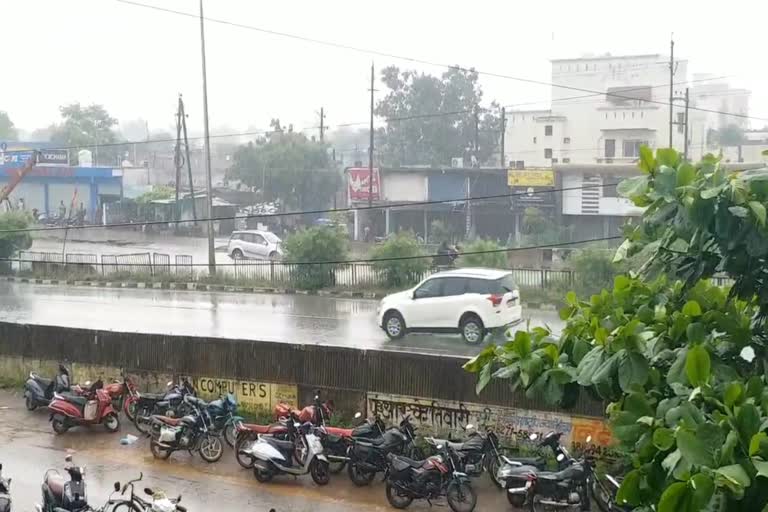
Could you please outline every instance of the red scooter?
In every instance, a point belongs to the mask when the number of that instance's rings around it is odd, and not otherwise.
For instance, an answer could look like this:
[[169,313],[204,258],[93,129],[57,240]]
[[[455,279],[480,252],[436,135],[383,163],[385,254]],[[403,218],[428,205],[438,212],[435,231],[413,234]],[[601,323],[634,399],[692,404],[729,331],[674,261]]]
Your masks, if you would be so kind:
[[80,396],[66,393],[62,394],[56,394],[48,407],[51,414],[50,420],[55,433],[62,434],[73,426],[103,424],[109,432],[115,432],[119,430],[120,426],[118,415],[112,405],[112,401],[108,392],[103,389],[103,383],[100,379],[91,386],[84,396]]

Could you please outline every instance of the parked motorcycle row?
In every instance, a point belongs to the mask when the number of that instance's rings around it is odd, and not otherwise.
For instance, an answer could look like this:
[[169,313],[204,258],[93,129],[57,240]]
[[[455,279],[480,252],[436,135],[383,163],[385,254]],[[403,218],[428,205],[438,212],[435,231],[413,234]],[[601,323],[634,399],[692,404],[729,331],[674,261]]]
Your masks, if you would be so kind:
[[[28,410],[48,405],[54,432],[62,434],[72,427],[85,424],[103,424],[110,433],[120,428],[118,413],[122,409],[140,432],[150,437],[150,451],[156,459],[167,459],[176,451],[198,453],[205,462],[214,463],[222,458],[224,451],[222,439],[233,448],[238,464],[253,471],[255,479],[264,484],[281,475],[309,475],[318,486],[328,485],[332,476],[345,470],[355,486],[367,486],[380,474],[385,484],[385,495],[391,507],[405,509],[415,500],[433,501],[444,497],[453,512],[472,512],[477,504],[477,495],[471,480],[487,472],[491,482],[504,491],[512,507],[536,511],[538,507],[589,510],[593,499],[604,512],[623,509],[614,502],[619,482],[610,475],[597,477],[592,457],[573,458],[560,442],[562,434],[551,432],[538,441],[539,447],[551,449],[558,466],[557,471],[546,471],[546,458],[509,457],[503,454],[496,434],[489,429],[482,431],[466,425],[467,438],[461,443],[429,437],[418,443],[415,427],[408,417],[388,428],[379,417],[363,420],[360,412],[356,416],[359,424],[351,430],[328,425],[334,404],[321,401],[318,392],[312,404],[297,411],[282,403],[274,409],[275,422],[269,425],[247,424],[237,413],[237,402],[232,394],[207,402],[197,397],[194,387],[186,379],[178,384],[169,381],[167,391],[161,394],[139,393],[130,377],[105,387],[100,380],[84,387],[70,386],[68,370],[62,364],[55,379],[47,380],[31,374],[24,391]],[[83,509],[82,503],[70,500],[86,499],[82,471],[68,461],[69,482],[65,482],[57,472],[46,473],[43,496],[45,512],[77,511]],[[184,510],[177,502],[147,488],[152,502],[133,494],[133,481],[121,487],[116,482],[115,490],[123,495],[130,489],[131,510]],[[0,512],[10,511],[9,482],[0,477]],[[426,456],[420,446],[426,446],[430,454]]]

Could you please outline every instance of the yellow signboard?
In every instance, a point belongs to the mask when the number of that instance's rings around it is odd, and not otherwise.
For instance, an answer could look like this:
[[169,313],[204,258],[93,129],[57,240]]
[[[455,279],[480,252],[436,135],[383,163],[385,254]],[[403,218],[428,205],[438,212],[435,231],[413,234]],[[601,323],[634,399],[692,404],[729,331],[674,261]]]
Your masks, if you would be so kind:
[[523,170],[517,169],[510,169],[508,172],[508,186],[513,187],[549,187],[554,186],[555,182],[554,171],[551,169],[527,169]]
[[277,403],[282,402],[288,403],[293,407],[297,407],[297,387],[293,385],[288,385],[269,383],[199,377],[193,379],[193,384],[203,399],[214,399],[232,392],[239,404],[248,410],[261,409],[271,411]]

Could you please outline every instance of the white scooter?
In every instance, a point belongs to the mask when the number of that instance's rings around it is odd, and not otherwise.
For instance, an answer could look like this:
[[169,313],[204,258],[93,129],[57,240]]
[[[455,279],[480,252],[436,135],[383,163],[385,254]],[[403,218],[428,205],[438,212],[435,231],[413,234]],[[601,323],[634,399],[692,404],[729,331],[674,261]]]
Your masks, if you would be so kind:
[[275,475],[286,474],[297,476],[310,473],[314,482],[318,485],[327,485],[330,480],[330,474],[329,461],[323,453],[323,449],[320,439],[314,432],[314,428],[310,422],[302,425],[293,417],[287,422],[289,430],[289,441],[280,440],[268,435],[259,435],[258,440],[243,451],[254,460],[254,476],[261,483],[269,482]]

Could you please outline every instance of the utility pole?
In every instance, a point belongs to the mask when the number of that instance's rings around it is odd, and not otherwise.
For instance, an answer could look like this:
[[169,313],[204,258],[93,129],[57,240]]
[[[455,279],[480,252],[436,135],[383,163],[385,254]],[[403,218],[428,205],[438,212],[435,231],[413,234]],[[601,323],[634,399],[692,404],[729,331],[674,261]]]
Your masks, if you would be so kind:
[[686,88],[685,93],[685,97],[684,130],[684,159],[688,161],[689,143],[689,88]]
[[369,195],[368,206],[372,208],[373,198],[373,182],[374,178],[373,171],[374,147],[374,93],[375,73],[373,62],[371,66],[370,101],[370,117],[369,140]]
[[181,116],[181,123],[184,141],[185,157],[188,175],[190,194],[192,201],[192,210],[195,227],[197,224],[197,219],[194,186],[191,165],[186,118],[187,117],[182,98],[180,93],[179,98],[179,105]]
[[505,136],[506,118],[506,114],[505,107],[502,107],[501,112],[501,127],[500,150],[500,161],[502,169],[506,168],[505,147]]
[[479,106],[475,105],[473,110],[474,124],[474,135],[473,154],[474,160],[472,163],[472,167],[479,166],[478,152],[479,144],[479,122],[478,107]]
[[321,107],[320,112],[320,143],[323,144],[324,142],[324,122],[325,116],[323,107]]
[[205,47],[204,21],[203,8],[203,0],[199,1],[200,19],[201,51],[203,94],[204,149],[205,155],[205,162],[207,193],[207,224],[208,256],[209,274],[212,276],[216,274],[215,252],[212,213],[212,184],[211,167],[210,144],[207,89],[206,54]]
[[669,92],[669,147],[673,148],[673,112],[674,92],[673,88],[674,84],[675,64],[674,59],[674,40],[672,37],[670,43],[670,54],[669,69],[670,73]]
[[[176,122],[176,142],[174,150],[175,183],[174,221],[179,221],[180,219],[180,210],[181,169],[183,165],[181,150],[181,100],[177,103]],[[174,231],[178,232],[180,223],[176,222],[174,226]]]

